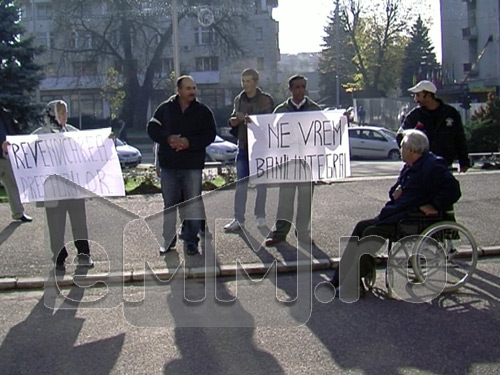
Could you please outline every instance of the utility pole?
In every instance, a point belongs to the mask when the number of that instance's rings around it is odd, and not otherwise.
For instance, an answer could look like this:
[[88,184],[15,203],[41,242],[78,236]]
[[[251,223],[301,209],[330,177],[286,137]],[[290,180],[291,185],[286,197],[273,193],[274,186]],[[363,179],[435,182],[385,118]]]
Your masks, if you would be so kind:
[[177,0],[172,0],[172,21],[173,51],[174,71],[176,80],[180,76],[180,72],[179,49],[179,42],[178,21]]
[[335,57],[336,91],[336,107],[338,108],[340,105],[340,76],[339,72],[340,60],[340,33],[339,10],[339,0],[336,0],[335,16],[335,20],[336,24],[335,31],[336,38],[335,43]]

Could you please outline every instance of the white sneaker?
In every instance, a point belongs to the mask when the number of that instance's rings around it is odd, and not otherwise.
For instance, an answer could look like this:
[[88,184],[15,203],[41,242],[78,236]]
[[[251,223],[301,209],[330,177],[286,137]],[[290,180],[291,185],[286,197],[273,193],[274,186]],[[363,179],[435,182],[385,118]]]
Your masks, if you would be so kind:
[[228,224],[224,226],[224,230],[228,232],[232,232],[234,231],[241,230],[244,226],[244,224],[240,224],[235,218],[233,221]]
[[257,217],[256,222],[257,220],[257,227],[260,228],[266,227],[267,224],[265,218],[263,217]]

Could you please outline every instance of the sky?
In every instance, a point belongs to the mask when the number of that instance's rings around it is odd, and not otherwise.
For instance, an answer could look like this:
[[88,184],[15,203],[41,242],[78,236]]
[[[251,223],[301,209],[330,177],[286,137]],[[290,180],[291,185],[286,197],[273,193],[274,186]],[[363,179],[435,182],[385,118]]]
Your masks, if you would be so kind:
[[[279,22],[279,40],[281,53],[317,52],[321,50],[322,38],[325,34],[324,29],[327,23],[327,19],[334,8],[335,0],[279,0],[278,7],[273,10],[273,18]],[[441,50],[439,6],[439,1],[435,0],[428,0],[428,12],[427,16],[432,18],[433,23],[430,28],[430,34],[438,61],[441,62]],[[414,0],[421,5],[423,0]]]

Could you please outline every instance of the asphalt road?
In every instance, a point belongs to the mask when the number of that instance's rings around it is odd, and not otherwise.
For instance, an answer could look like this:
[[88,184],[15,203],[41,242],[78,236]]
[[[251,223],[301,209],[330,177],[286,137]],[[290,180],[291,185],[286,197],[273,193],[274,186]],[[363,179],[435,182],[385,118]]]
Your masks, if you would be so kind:
[[[323,283],[332,271],[271,274],[259,283],[263,275],[254,275],[255,280],[220,278],[188,278],[184,289],[183,279],[173,278],[170,283],[160,282],[92,285],[96,279],[74,277],[80,287],[64,288],[59,295],[48,283],[44,291],[0,291],[0,374],[336,374],[500,374],[500,307],[500,259],[488,258],[481,261],[473,279],[458,293],[440,296],[422,305],[387,299],[382,268],[378,272],[378,283],[374,292],[358,302],[347,304],[333,298],[333,290]],[[185,257],[182,250],[158,258],[156,240],[161,237],[161,196],[97,199],[87,202],[87,213],[96,265],[89,275],[120,271],[135,272],[146,266],[157,269],[182,265],[191,272],[210,259],[202,256]],[[338,256],[338,237],[349,234],[356,220],[374,215],[386,199],[393,177],[358,177],[346,182],[316,186],[314,198],[313,235],[317,245],[312,254],[316,261]],[[251,215],[255,190],[249,192],[247,232],[238,234],[224,234],[222,227],[232,215],[233,189],[207,193],[204,200],[217,253],[210,261],[222,265],[234,264],[238,260],[247,265],[257,262],[286,261],[298,258],[292,234],[284,246],[275,248],[260,248],[267,230],[256,230]],[[21,277],[26,281],[33,277],[46,277],[50,258],[44,238],[44,211],[34,205],[27,205],[27,210],[36,220],[30,224],[10,223],[7,204],[0,207],[0,251],[2,255],[0,278]],[[463,196],[456,208],[458,220],[472,231],[481,247],[500,246],[498,233],[499,173],[476,172],[456,176],[461,184]],[[277,191],[268,191],[268,225],[273,222]],[[367,173],[374,173],[381,165],[369,162],[364,164]],[[394,161],[382,168],[399,168]]]
[[[188,298],[202,297],[203,302],[193,303],[186,302],[181,283],[138,285],[130,285],[119,291],[121,304],[113,308],[96,308],[94,300],[102,297],[102,291],[95,289],[85,290],[75,287],[61,292],[64,297],[54,295],[49,288],[44,292],[2,293],[0,300],[0,371],[3,375],[18,374],[240,374],[298,374],[367,374],[376,375],[399,374],[464,374],[491,375],[500,373],[500,348],[497,343],[500,332],[500,260],[480,262],[476,278],[459,293],[441,296],[427,303],[418,304],[386,299],[381,276],[374,292],[356,303],[347,304],[335,299],[332,290],[322,285],[306,304],[311,308],[300,313],[292,306],[276,301],[275,294],[283,300],[296,298],[297,280],[293,275],[281,275],[276,279],[270,278],[259,283],[244,281],[225,280],[189,281],[186,288]],[[315,286],[327,276],[322,273],[313,273],[312,282]],[[261,291],[255,299],[255,288]]]

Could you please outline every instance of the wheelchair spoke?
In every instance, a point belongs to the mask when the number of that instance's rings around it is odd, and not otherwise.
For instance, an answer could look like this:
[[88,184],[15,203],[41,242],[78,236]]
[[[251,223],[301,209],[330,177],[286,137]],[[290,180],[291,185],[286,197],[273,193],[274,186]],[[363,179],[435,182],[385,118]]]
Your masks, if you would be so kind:
[[444,272],[445,277],[442,286],[444,292],[454,291],[464,285],[471,276],[475,269],[477,261],[477,246],[474,239],[468,230],[464,227],[457,223],[449,222],[445,222],[436,224],[428,228],[422,235],[427,238],[423,240],[419,245],[417,251],[419,257],[425,257],[425,265],[418,261],[415,272],[419,277],[428,281],[433,279],[434,275],[439,275],[438,280]]

